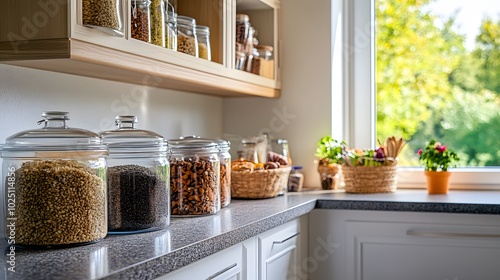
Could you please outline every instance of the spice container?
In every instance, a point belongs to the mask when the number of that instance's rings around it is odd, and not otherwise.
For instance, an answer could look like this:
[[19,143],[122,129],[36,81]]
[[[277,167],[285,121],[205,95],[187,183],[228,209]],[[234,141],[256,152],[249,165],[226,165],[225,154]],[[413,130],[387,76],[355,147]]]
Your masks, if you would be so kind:
[[165,47],[164,19],[165,7],[164,0],[151,0],[150,9],[150,33],[151,43],[160,46]]
[[198,42],[195,30],[196,26],[196,19],[184,16],[177,16],[177,28],[178,32],[177,37],[177,51],[188,54],[193,56],[198,57]]
[[302,166],[292,166],[292,169],[289,176],[288,181],[288,191],[291,192],[298,192],[302,190],[303,186],[304,176],[301,172],[302,168]]
[[120,37],[124,35],[123,28],[122,17],[121,0],[102,0],[98,1],[88,0],[82,0],[82,24],[85,26],[97,29],[111,35]]
[[150,0],[133,0],[131,3],[131,34],[132,38],[143,41],[147,42],[151,41],[149,28],[150,24],[149,16],[150,12]]
[[210,31],[209,27],[205,26],[197,25],[195,31],[196,29],[196,34],[198,42],[198,50],[199,56],[197,57],[211,61],[211,54],[210,35]]
[[230,148],[230,142],[226,140],[220,140],[216,141],[219,147],[220,167],[220,188],[221,206],[222,208],[226,207],[230,204],[231,198],[231,156],[229,152]]
[[30,247],[62,247],[92,243],[103,239],[107,233],[106,196],[106,157],[108,152],[97,134],[83,129],[69,128],[66,123],[70,115],[66,112],[55,112],[51,111],[42,113],[43,120],[37,123],[44,124],[43,128],[23,131],[9,137],[2,149],[1,155],[3,159],[3,179],[4,185],[1,189],[1,196],[4,201],[2,220],[2,234],[9,244]]
[[169,3],[168,3],[165,16],[165,37],[166,43],[165,47],[172,50],[177,51],[177,14],[176,14],[173,6]]
[[117,116],[115,120],[117,128],[115,130],[105,131],[100,133],[103,143],[108,145],[109,152],[107,172],[108,200],[108,233],[135,233],[163,229],[170,223],[169,206],[169,194],[168,189],[170,180],[169,175],[169,164],[167,154],[167,147],[162,136],[154,132],[135,128],[137,121],[137,116]]
[[171,212],[172,216],[189,217],[203,215],[216,214],[220,209],[220,162],[218,145],[211,140],[195,138],[189,138],[185,139],[176,139],[167,141],[171,150],[170,165],[170,186]]

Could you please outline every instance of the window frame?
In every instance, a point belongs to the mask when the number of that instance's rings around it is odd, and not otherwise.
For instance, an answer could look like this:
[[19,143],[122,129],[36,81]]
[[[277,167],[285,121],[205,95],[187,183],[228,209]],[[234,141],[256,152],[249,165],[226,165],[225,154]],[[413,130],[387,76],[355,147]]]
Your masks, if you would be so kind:
[[[352,147],[364,149],[374,149],[376,144],[376,119],[375,48],[375,0],[342,0],[341,12],[337,14],[332,13],[332,21],[342,24],[341,28],[331,29],[338,32],[332,36],[332,71],[335,75],[332,80],[338,81],[340,72],[342,85],[335,85],[342,90],[332,92],[332,112],[337,112],[332,117],[332,136],[343,139]],[[450,189],[469,189],[500,190],[500,167],[470,167],[468,168],[453,168],[450,183]],[[398,167],[398,188],[425,188],[425,177],[423,173],[423,167]],[[338,119],[339,111],[343,121],[339,124]],[[334,40],[342,40],[341,45]],[[343,34],[338,34],[339,30]]]

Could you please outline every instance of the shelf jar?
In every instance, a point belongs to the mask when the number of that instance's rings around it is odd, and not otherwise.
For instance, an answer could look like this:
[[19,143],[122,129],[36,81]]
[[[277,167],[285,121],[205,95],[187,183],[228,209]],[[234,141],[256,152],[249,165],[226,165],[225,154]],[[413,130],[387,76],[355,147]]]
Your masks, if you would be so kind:
[[108,231],[112,234],[118,234],[137,233],[164,229],[170,224],[169,203],[169,166],[167,148],[163,137],[155,132],[136,128],[137,116],[117,116],[115,119],[116,129],[102,132],[100,133],[103,143],[108,146],[109,154],[107,162],[108,210]]
[[196,27],[196,32],[198,44],[198,50],[199,58],[205,59],[211,61],[211,53],[210,34],[210,30],[208,26],[204,26],[198,25]]
[[194,18],[183,16],[177,16],[177,31],[178,29],[177,38],[177,51],[191,55],[197,57],[199,56],[198,42],[195,29],[196,27],[196,21]]
[[131,3],[131,34],[132,38],[146,42],[151,42],[150,31],[150,21],[149,17],[150,11],[150,0],[133,0]]
[[84,26],[96,29],[106,33],[110,35],[122,37],[124,36],[123,23],[123,18],[121,4],[121,0],[103,0],[99,1],[87,0],[82,0],[82,23]]
[[220,168],[220,188],[221,206],[222,208],[226,207],[230,204],[231,200],[231,155],[229,151],[230,149],[230,142],[226,140],[221,139],[216,142],[219,146]]
[[18,246],[48,248],[63,247],[93,243],[103,239],[107,233],[106,186],[106,159],[108,152],[106,146],[102,144],[99,136],[91,131],[69,127],[65,124],[69,119],[69,113],[49,111],[42,114],[43,119],[37,124],[44,124],[42,128],[23,131],[8,137],[2,147],[3,171],[2,179],[5,183],[1,190],[1,196],[3,201],[2,216],[2,233],[7,242]]
[[220,196],[220,162],[218,145],[212,140],[196,138],[186,138],[169,140],[168,144],[171,151],[170,163],[171,175],[170,186],[171,208],[171,215],[181,217],[190,217],[204,215],[216,214],[221,209]]
[[165,15],[165,29],[164,27],[165,35],[165,47],[172,50],[177,51],[177,14],[176,14],[173,6],[169,3],[168,3]]

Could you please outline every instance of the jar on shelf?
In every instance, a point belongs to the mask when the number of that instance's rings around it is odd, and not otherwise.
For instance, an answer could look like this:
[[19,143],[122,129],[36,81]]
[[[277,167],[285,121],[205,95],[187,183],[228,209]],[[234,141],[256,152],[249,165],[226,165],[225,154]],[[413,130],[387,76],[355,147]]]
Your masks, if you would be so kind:
[[116,36],[122,37],[124,35],[121,2],[121,0],[104,0],[100,1],[86,0],[82,0],[82,24],[87,27],[97,29],[111,35]]
[[292,169],[289,176],[288,182],[288,186],[287,188],[289,192],[299,192],[302,190],[303,186],[304,176],[301,172],[302,168],[302,166],[292,166]]
[[270,78],[274,78],[274,66],[273,51],[273,47],[268,45],[257,45],[256,48],[259,54],[259,72],[258,74],[264,77]]
[[166,228],[170,224],[169,203],[169,194],[168,190],[170,181],[169,173],[170,171],[166,144],[162,136],[154,132],[136,128],[137,116],[117,116],[115,119],[116,129],[101,132],[100,135],[104,144],[108,145],[109,155],[107,163],[108,209],[108,231],[112,234],[122,234],[152,231]]
[[165,17],[165,29],[164,27],[165,35],[165,47],[172,50],[177,51],[177,14],[176,14],[173,6],[169,3],[168,2]]
[[238,43],[242,45],[246,45],[246,40],[247,40],[250,27],[249,16],[245,14],[237,14],[236,17],[236,43]]
[[195,30],[196,26],[196,20],[193,18],[185,16],[180,16],[180,14],[177,18],[177,31],[178,29],[177,38],[177,51],[191,55],[197,57],[199,56],[198,43],[196,32]]
[[93,243],[103,239],[107,233],[106,188],[106,158],[108,154],[106,146],[102,144],[99,135],[87,130],[68,127],[66,123],[69,119],[69,112],[48,111],[41,114],[43,119],[37,124],[44,124],[42,128],[23,131],[8,137],[2,147],[3,169],[1,194],[4,204],[1,226],[2,234],[8,243],[14,242],[16,246],[47,248],[63,247]]
[[260,64],[259,53],[256,48],[253,48],[251,53],[247,58],[245,67],[245,71],[251,73],[259,75],[260,68]]
[[150,26],[150,21],[149,17],[150,13],[150,0],[132,0],[131,5],[131,34],[132,38],[146,42],[151,42],[149,26]]
[[240,70],[244,70],[244,68],[246,60],[246,56],[244,52],[239,52],[238,50],[235,54],[235,69]]
[[164,19],[165,8],[165,4],[164,0],[150,0],[150,33],[151,43],[160,46],[165,47]]
[[216,142],[219,146],[220,168],[220,188],[221,206],[222,208],[226,207],[230,204],[231,200],[231,154],[229,153],[230,147],[230,142],[226,140],[221,139]]
[[198,50],[199,56],[197,57],[211,61],[211,55],[210,34],[210,30],[208,26],[204,26],[198,25],[196,27],[196,34],[198,42]]
[[196,138],[185,138],[168,140],[168,145],[171,150],[170,165],[170,187],[171,209],[171,215],[179,217],[191,217],[195,216],[217,214],[221,207],[220,198],[220,162],[218,145],[212,140]]

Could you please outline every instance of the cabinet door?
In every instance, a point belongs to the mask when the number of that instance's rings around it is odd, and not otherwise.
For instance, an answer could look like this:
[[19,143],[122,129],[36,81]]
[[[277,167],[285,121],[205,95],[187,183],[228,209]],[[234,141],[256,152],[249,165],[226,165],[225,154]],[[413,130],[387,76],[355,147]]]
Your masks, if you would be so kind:
[[266,280],[296,279],[297,272],[298,252],[298,236],[300,232],[299,224],[298,220],[294,220],[277,228],[263,234],[258,238],[259,248],[259,280]]

